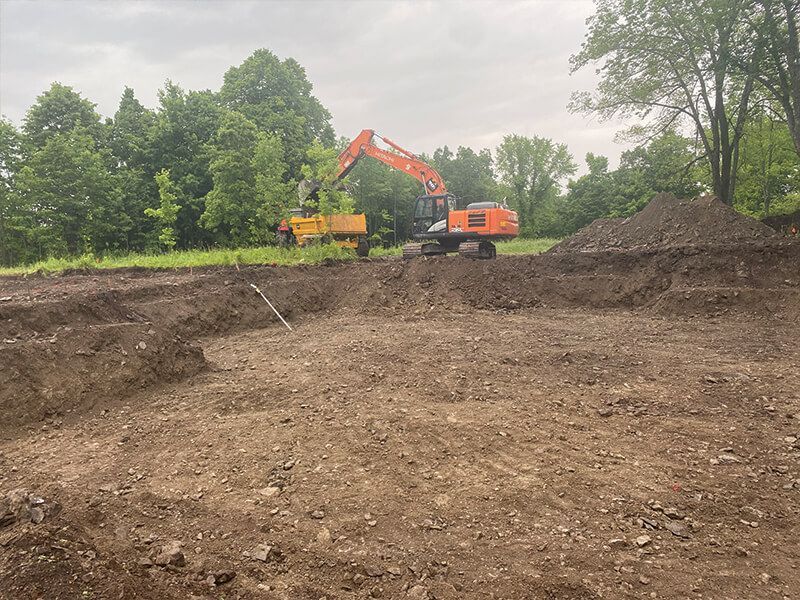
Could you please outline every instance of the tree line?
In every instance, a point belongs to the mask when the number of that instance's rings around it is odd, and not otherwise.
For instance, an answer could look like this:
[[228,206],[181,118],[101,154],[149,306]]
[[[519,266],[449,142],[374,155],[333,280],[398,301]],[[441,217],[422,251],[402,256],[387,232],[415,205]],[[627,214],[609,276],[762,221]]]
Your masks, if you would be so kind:
[[[565,236],[599,217],[632,215],[659,190],[685,197],[707,190],[754,216],[800,208],[800,51],[797,47],[800,0],[597,0],[597,13],[590,19],[585,44],[572,59],[573,71],[599,63],[600,83],[596,92],[575,94],[569,109],[613,117],[635,118],[642,123],[624,133],[637,147],[622,154],[618,168],[611,170],[607,156],[586,155],[586,174],[577,178],[578,164],[564,143],[543,137],[508,134],[495,149],[440,148],[424,158],[439,170],[451,191],[466,202],[487,200],[507,203],[518,212],[523,236]],[[304,178],[329,179],[336,169],[336,156],[348,139],[335,137],[330,114],[314,95],[302,65],[262,49],[226,72],[220,90],[187,91],[168,80],[159,92],[156,109],[145,108],[127,87],[112,118],[101,118],[93,103],[71,88],[55,82],[34,101],[20,127],[0,119],[0,264],[11,265],[55,256],[266,244],[273,240],[276,223],[298,204],[297,183]],[[398,243],[408,236],[415,197],[421,192],[416,181],[375,161],[362,161],[348,177],[345,192],[333,190],[320,195],[321,210],[365,212],[374,242]]]

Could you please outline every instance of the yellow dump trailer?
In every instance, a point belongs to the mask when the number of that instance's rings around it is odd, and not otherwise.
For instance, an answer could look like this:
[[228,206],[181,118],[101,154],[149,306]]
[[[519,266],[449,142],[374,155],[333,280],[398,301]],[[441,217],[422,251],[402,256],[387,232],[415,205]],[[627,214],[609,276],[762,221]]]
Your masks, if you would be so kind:
[[332,242],[341,247],[353,248],[359,256],[368,256],[369,248],[367,237],[366,219],[364,214],[340,214],[328,215],[317,214],[308,216],[293,215],[290,220],[292,231],[298,245],[302,247],[315,242]]

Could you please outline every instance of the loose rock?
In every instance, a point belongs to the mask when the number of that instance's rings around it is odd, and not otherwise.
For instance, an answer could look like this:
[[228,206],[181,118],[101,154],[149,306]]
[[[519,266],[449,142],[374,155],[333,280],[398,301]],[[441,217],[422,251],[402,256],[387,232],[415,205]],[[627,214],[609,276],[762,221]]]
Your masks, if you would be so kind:
[[181,541],[173,541],[162,547],[161,552],[157,555],[153,561],[157,566],[166,566],[170,565],[178,567],[182,567],[186,565],[185,556],[183,552]]

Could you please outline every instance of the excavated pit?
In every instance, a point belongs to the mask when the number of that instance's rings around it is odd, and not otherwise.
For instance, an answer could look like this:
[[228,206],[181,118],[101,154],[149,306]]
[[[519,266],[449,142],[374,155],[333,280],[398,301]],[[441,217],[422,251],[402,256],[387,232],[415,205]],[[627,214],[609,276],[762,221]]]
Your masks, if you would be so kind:
[[[480,262],[453,257],[412,260],[389,259],[291,268],[253,267],[158,271],[132,269],[0,278],[0,598],[202,598],[333,599],[587,598],[784,597],[797,587],[800,468],[800,353],[794,333],[800,322],[800,243],[759,230],[747,240],[676,241],[677,220],[660,230],[652,216],[633,221],[642,244],[623,228],[592,250],[578,243],[585,231],[550,253]],[[256,283],[295,329],[286,331],[249,284]],[[166,552],[180,541],[183,559],[160,564]]]
[[535,308],[566,308],[641,311],[652,314],[685,316],[733,313],[772,315],[795,323],[800,309],[798,290],[800,245],[784,237],[751,244],[675,247],[634,251],[558,252],[536,256],[505,257],[485,262],[449,257],[412,261],[388,260],[293,268],[255,267],[166,272],[127,271],[76,273],[53,277],[5,278],[2,282],[3,296],[9,299],[0,304],[0,405],[4,412],[3,430],[48,418],[62,418],[113,401],[154,384],[178,380],[199,372],[206,364],[201,348],[204,338],[255,328],[276,326],[277,320],[249,283],[258,284],[285,317],[307,323],[339,310],[355,318],[367,314],[413,314],[433,308],[478,311],[511,311]]

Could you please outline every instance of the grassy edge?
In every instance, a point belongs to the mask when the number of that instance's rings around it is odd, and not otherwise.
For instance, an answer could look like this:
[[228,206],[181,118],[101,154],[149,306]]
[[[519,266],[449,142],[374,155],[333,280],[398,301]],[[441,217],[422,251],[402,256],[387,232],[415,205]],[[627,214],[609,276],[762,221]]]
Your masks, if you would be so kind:
[[[131,267],[166,269],[211,266],[224,266],[262,264],[289,266],[304,264],[317,264],[327,260],[347,261],[357,259],[353,251],[333,245],[286,249],[275,247],[177,251],[159,254],[132,253],[124,255],[97,257],[91,255],[69,258],[52,258],[27,265],[0,268],[0,276],[21,275],[36,273],[50,274],[72,269],[109,269]],[[551,248],[559,240],[548,238],[518,239],[497,244],[498,254],[538,254]],[[376,258],[401,255],[402,251],[401,245],[387,248],[373,248],[369,256]]]

